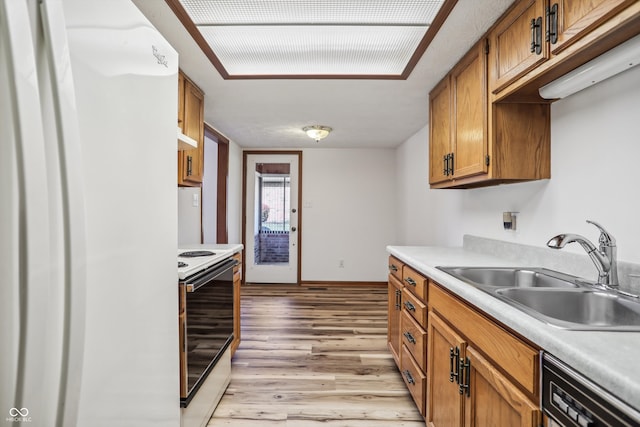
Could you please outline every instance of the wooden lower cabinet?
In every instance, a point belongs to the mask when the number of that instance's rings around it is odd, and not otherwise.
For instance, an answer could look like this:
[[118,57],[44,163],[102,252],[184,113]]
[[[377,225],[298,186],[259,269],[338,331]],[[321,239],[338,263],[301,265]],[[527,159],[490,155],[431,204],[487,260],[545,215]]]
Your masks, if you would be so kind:
[[493,365],[436,314],[429,313],[429,341],[428,352],[429,356],[427,396],[427,425],[431,427],[484,427],[488,426],[503,427],[538,427],[541,422],[541,412],[536,405]]
[[[538,352],[474,310],[466,306],[436,285],[431,285],[429,291],[434,300],[428,319],[428,334],[427,425],[431,427],[539,427],[542,415],[537,403],[537,388],[530,390],[532,385],[537,384],[538,371],[529,361],[536,361]],[[511,378],[504,374],[505,370],[516,376]],[[485,357],[487,353],[496,358],[492,360]]]
[[400,322],[402,310],[402,283],[394,276],[390,274],[388,281],[388,334],[387,336],[388,346],[397,365],[400,366],[400,347],[401,343],[400,326]]
[[419,411],[425,418],[427,427],[538,427],[542,424],[542,414],[539,408],[539,364],[540,350],[484,313],[409,266],[396,259],[392,259],[388,285],[388,345],[405,383]]
[[465,427],[482,427],[489,426],[522,427],[539,426],[541,422],[541,412],[537,405],[533,404],[529,399],[476,350],[472,347],[468,347],[466,353],[469,367],[469,390],[465,410]]
[[462,425],[463,415],[462,409],[464,401],[463,396],[459,393],[457,373],[458,369],[457,363],[464,354],[467,344],[458,334],[434,313],[430,311],[428,322],[428,354],[427,407],[427,426],[432,427],[453,427]]

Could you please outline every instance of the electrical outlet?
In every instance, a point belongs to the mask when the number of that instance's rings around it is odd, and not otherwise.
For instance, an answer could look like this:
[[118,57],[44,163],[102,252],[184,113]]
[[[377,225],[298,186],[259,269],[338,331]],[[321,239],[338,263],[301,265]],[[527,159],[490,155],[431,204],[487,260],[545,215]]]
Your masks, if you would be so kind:
[[344,268],[344,260],[339,260],[339,268]]

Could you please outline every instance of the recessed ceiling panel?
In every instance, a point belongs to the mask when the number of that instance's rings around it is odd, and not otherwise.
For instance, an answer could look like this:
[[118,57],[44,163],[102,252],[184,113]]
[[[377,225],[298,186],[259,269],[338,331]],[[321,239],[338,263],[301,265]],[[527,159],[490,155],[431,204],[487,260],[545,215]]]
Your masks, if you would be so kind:
[[180,0],[183,6],[196,25],[281,24],[293,23],[298,24],[377,24],[381,25],[400,24],[416,24],[427,25],[431,23],[441,6],[442,0],[328,0],[255,0],[251,1],[235,0]]
[[416,61],[416,51],[445,0],[256,0],[251,1],[229,0],[179,0],[182,7],[223,68],[222,74],[230,77],[343,76],[366,76],[400,77],[412,60]]
[[424,29],[419,27],[388,27],[314,26],[266,26],[254,27],[233,26],[229,27],[198,27],[230,75],[343,75],[400,74],[413,54],[424,34]]

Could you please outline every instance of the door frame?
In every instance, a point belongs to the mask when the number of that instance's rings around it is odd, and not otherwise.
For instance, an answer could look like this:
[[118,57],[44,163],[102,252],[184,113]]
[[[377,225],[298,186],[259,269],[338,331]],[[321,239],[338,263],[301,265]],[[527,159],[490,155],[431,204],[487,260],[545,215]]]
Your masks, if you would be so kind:
[[[243,156],[242,179],[242,244],[246,249],[246,231],[247,211],[246,207],[247,179],[247,159],[249,155],[293,155],[298,157],[298,219],[297,242],[297,274],[296,285],[301,285],[301,273],[302,247],[301,243],[302,239],[302,209],[300,208],[302,204],[302,189],[303,177],[302,154],[302,150],[243,150]],[[242,252],[243,264],[246,265],[246,250]],[[245,275],[243,273],[242,278],[242,284],[246,283]]]

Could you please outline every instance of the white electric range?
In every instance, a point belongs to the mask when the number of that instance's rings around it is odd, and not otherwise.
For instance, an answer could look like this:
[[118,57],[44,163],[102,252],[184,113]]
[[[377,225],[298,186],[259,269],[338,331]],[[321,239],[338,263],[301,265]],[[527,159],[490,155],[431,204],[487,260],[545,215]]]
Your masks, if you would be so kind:
[[183,280],[188,277],[201,271],[206,269],[231,256],[237,250],[231,249],[221,249],[202,247],[192,247],[188,248],[178,249],[178,276],[179,280]]

